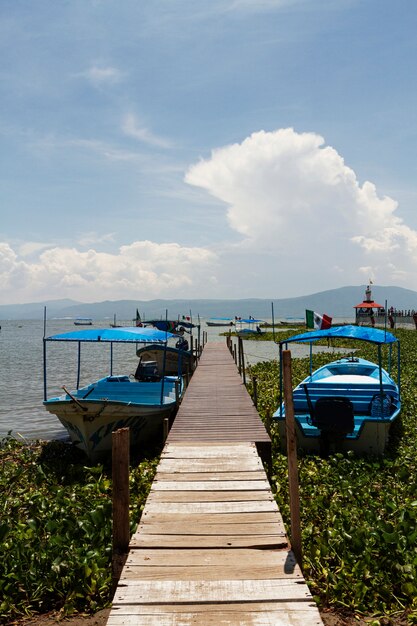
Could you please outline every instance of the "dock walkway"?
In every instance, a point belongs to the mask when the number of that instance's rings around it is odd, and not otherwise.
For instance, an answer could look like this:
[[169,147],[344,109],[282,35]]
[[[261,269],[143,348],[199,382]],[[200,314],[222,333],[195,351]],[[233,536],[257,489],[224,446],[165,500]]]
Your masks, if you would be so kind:
[[130,542],[129,553],[116,590],[107,626],[218,626],[222,625],[237,626],[320,626],[322,621],[289,545],[282,520],[256,447],[267,442],[267,434],[236,371],[236,367],[225,344],[207,344],[164,447],[158,469],[138,527]]

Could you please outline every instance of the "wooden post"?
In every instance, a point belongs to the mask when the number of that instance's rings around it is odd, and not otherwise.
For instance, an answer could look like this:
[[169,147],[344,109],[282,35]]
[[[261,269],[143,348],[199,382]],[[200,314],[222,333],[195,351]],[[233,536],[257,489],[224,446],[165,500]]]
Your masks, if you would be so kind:
[[112,568],[113,590],[115,590],[128,553],[130,537],[129,508],[129,428],[122,428],[112,433],[112,511],[113,517]]
[[241,337],[239,337],[240,346],[241,354],[241,371],[243,378],[243,383],[246,387],[246,372],[245,365],[244,354],[243,341]]
[[238,367],[239,375],[241,375],[242,371],[242,356],[241,347],[242,349],[241,343],[241,339],[242,338],[238,337]]
[[236,366],[237,364],[237,359],[236,346],[234,343],[233,348],[233,356]]
[[164,418],[163,425],[163,443],[165,443],[169,433],[169,418]]
[[193,337],[191,334],[190,341],[190,349],[192,356],[194,353],[194,344]]
[[289,480],[290,509],[291,527],[291,539],[292,549],[296,559],[302,570],[302,547],[300,517],[300,510],[299,489],[297,459],[296,433],[295,426],[293,396],[291,358],[291,350],[283,350],[282,354],[283,362],[283,372],[284,394],[285,414],[287,445],[288,468]]
[[257,376],[252,376],[253,390],[253,402],[256,409],[257,407],[258,402],[257,389]]
[[270,407],[267,407],[265,415],[265,427],[268,433],[268,435],[271,435],[271,411]]

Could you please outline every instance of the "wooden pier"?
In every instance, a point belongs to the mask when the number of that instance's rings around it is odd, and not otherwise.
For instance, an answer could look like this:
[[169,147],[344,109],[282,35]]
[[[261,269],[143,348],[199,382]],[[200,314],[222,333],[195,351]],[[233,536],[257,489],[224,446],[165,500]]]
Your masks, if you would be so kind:
[[225,344],[207,344],[168,437],[140,523],[130,542],[129,553],[116,590],[107,626],[189,626],[251,625],[264,626],[319,626],[322,621],[292,551],[258,451],[268,449],[269,438],[238,374]]

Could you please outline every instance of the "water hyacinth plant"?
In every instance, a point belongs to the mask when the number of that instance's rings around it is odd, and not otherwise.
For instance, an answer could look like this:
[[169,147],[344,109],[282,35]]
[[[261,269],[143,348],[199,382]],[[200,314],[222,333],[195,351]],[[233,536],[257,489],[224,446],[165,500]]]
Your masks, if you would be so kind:
[[[112,504],[111,487],[111,472],[102,466],[87,467],[74,448],[61,442],[37,443],[26,445],[10,437],[1,441],[0,452],[1,471],[0,482],[0,623],[6,623],[18,616],[61,609],[67,615],[78,611],[93,612],[109,604],[111,589]],[[149,459],[143,459],[132,468],[130,474],[131,510],[131,532],[135,530],[155,473],[158,457],[156,453]]]

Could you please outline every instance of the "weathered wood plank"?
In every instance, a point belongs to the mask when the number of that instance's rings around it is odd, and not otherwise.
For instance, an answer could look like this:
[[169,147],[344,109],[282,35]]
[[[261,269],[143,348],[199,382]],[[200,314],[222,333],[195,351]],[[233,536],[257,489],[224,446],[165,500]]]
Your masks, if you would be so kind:
[[290,578],[285,580],[279,579],[247,580],[212,580],[186,581],[182,580],[176,581],[123,581],[123,585],[118,587],[114,596],[113,605],[133,603],[150,604],[154,603],[163,604],[172,604],[188,602],[206,603],[219,601],[226,602],[255,602],[285,600],[312,600],[308,587],[294,579]]
[[240,611],[230,611],[226,614],[222,611],[213,611],[210,605],[204,613],[184,611],[173,613],[170,607],[164,613],[164,607],[159,607],[158,612],[150,614],[146,612],[146,607],[140,607],[140,615],[120,615],[113,612],[106,625],[111,626],[256,626],[320,626],[322,622],[318,612],[309,610],[296,611],[292,609],[264,610],[247,612],[245,608]]
[[175,517],[171,522],[162,523],[154,522],[141,522],[138,527],[138,532],[145,535],[151,534],[162,535],[187,535],[191,538],[195,535],[201,535],[228,536],[232,535],[241,536],[269,536],[275,533],[285,535],[285,529],[283,523],[279,523],[278,519],[272,523],[218,523],[211,517],[210,522],[206,522],[208,516],[202,515],[199,521],[177,521]]
[[220,480],[216,482],[215,487],[211,481],[183,481],[167,480],[161,481],[155,480],[152,488],[156,491],[173,491],[177,490],[186,491],[204,491],[208,490],[225,491],[269,491],[270,487],[268,482],[265,478],[264,480],[252,480],[236,481]]
[[192,458],[203,459],[218,458],[218,459],[234,457],[238,459],[246,456],[248,457],[252,456],[256,458],[257,456],[256,446],[250,443],[242,443],[222,444],[218,443],[199,445],[194,442],[189,444],[179,443],[168,443],[165,447],[160,458],[184,458],[188,459]]
[[147,504],[157,501],[160,502],[229,502],[236,501],[245,502],[252,501],[263,502],[267,501],[271,502],[274,500],[270,491],[259,490],[255,491],[208,491],[204,492],[200,491],[155,491],[153,487],[149,496],[148,495]]
[[[247,614],[262,612],[270,612],[275,611],[281,613],[289,612],[292,610],[304,613],[312,612],[318,616],[318,611],[315,603],[308,599],[302,600],[255,602],[238,602],[234,603],[224,602],[214,602],[209,605],[205,604],[191,603],[175,604],[169,605],[169,610],[174,614],[178,614],[192,612],[196,614],[200,613],[204,613],[208,610],[218,614],[221,618],[221,614],[229,615],[239,611],[243,611]],[[157,604],[141,604],[139,602],[131,605],[125,604],[119,604],[114,606],[114,611],[119,615],[124,616],[135,615],[138,608],[147,615],[154,615],[163,612],[167,609],[167,605]]]
[[148,499],[144,513],[149,514],[161,515],[164,514],[170,515],[193,514],[208,514],[257,513],[278,512],[278,507],[274,500],[269,499],[253,501],[207,502],[190,501],[186,502],[163,502]]
[[184,513],[178,513],[174,515],[165,511],[158,513],[150,512],[147,507],[142,515],[140,524],[152,525],[159,524],[170,524],[174,521],[178,524],[182,523],[191,524],[212,523],[217,525],[236,524],[236,523],[249,525],[253,527],[254,524],[268,524],[270,523],[282,525],[282,519],[278,511],[268,512],[249,512],[245,511],[232,513],[224,511],[223,510],[210,516],[200,514],[194,510]]
[[163,472],[197,472],[201,471],[208,472],[242,471],[254,471],[264,469],[259,457],[252,455],[248,458],[244,457],[200,459],[192,458],[181,459],[165,458],[161,459],[158,466],[158,471]]
[[229,567],[236,564],[245,568],[253,564],[258,567],[262,565],[284,571],[285,575],[301,577],[301,571],[295,560],[293,553],[289,550],[257,550],[241,548],[237,555],[235,550],[225,549],[191,549],[187,550],[175,549],[153,549],[145,548],[131,551],[126,561],[126,567],[147,567],[163,566],[169,569],[172,564],[185,568],[194,566],[219,567]]
[[157,471],[154,481],[158,481],[167,480],[172,481],[174,480],[178,482],[182,481],[186,482],[197,481],[212,481],[215,483],[219,481],[230,481],[265,480],[265,473],[263,469],[259,469],[255,471],[239,471],[235,472],[231,471],[211,472],[213,471],[201,472],[172,472],[168,473],[164,471]]
[[210,535],[194,535],[190,536],[184,535],[151,534],[135,533],[132,537],[129,546],[130,550],[136,547],[163,548],[217,548],[233,548],[250,547],[258,549],[265,547],[273,549],[283,549],[288,547],[288,542],[284,534],[274,533],[270,535],[226,535],[222,536]]

